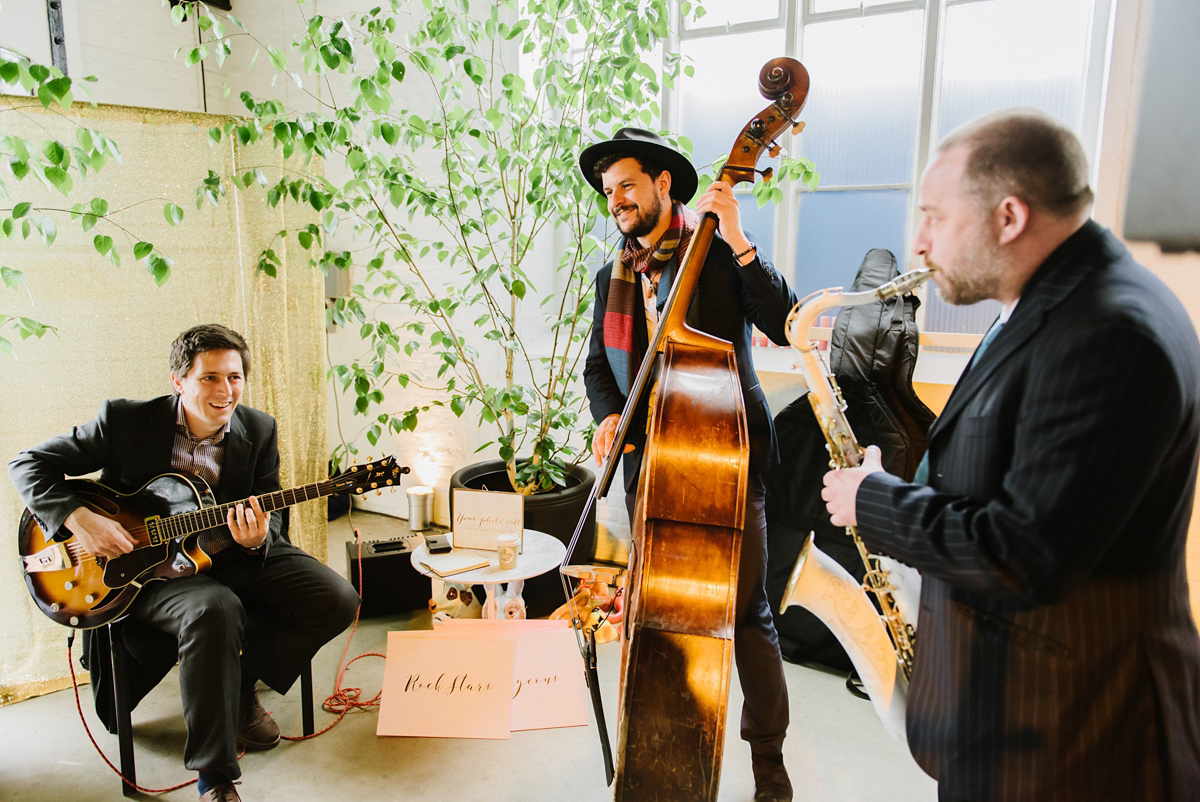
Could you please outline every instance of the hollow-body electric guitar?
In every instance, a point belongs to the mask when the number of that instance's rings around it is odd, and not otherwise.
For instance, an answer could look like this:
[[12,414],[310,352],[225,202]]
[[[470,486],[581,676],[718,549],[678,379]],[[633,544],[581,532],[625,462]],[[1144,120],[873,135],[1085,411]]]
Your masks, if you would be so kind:
[[[91,556],[65,527],[60,532],[66,539],[48,537],[35,517],[26,509],[20,521],[18,546],[25,582],[39,609],[57,623],[84,630],[107,624],[125,613],[145,582],[193,575],[210,569],[213,555],[235,543],[226,522],[229,510],[247,499],[218,505],[208,484],[198,476],[179,472],[160,474],[134,493],[124,495],[102,484],[86,479],[68,480],[68,488],[91,510],[123,525],[138,545],[129,553],[110,558]],[[399,485],[399,477],[410,469],[398,466],[393,455],[361,466],[353,466],[329,480],[256,496],[263,510],[267,512],[337,493],[361,492]]]

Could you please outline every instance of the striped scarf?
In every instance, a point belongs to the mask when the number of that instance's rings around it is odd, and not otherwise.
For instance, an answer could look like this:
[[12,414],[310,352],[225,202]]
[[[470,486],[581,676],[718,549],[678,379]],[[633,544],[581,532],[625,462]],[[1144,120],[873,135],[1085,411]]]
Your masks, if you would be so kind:
[[634,329],[640,278],[638,274],[645,273],[652,265],[665,272],[678,252],[685,253],[698,221],[697,215],[677,200],[673,206],[669,227],[656,244],[645,248],[639,247],[635,238],[626,238],[620,259],[613,263],[604,322],[604,340],[606,355],[614,376],[623,394],[627,396],[640,364],[642,354],[635,353]]

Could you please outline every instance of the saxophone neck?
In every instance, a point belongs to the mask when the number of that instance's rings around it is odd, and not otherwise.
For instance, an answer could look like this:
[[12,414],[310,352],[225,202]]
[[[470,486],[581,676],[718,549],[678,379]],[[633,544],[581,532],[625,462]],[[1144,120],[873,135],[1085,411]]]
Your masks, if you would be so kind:
[[816,345],[808,338],[808,332],[812,324],[822,312],[845,305],[842,300],[848,295],[840,288],[819,290],[807,296],[794,306],[785,323],[785,335],[792,346],[804,352],[812,351]]
[[792,310],[785,325],[786,337],[793,346],[802,351],[810,351],[816,346],[808,339],[808,332],[814,320],[823,312],[835,307],[856,306],[885,300],[908,293],[933,276],[934,270],[930,268],[918,268],[904,273],[874,289],[847,293],[841,288],[835,288],[819,290],[802,299]]

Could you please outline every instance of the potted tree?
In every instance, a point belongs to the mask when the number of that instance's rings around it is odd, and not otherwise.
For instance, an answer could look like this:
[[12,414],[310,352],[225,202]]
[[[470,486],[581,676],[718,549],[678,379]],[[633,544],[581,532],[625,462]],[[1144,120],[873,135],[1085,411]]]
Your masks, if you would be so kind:
[[[351,290],[328,306],[332,324],[357,327],[362,353],[332,366],[331,375],[352,398],[371,444],[388,434],[415,430],[432,406],[447,406],[456,416],[473,415],[495,435],[479,450],[494,449],[498,462],[460,481],[498,469],[530,505],[565,488],[585,500],[592,474],[583,467],[591,428],[578,380],[591,319],[591,268],[602,260],[604,210],[578,173],[575,158],[585,143],[624,124],[656,125],[660,90],[679,73],[679,58],[653,56],[668,34],[675,5],[667,0],[519,0],[404,3],[395,0],[344,19],[313,15],[287,51],[262,44],[273,66],[317,99],[309,111],[290,110],[281,99],[240,95],[248,114],[209,132],[214,143],[233,135],[244,143],[271,140],[296,167],[276,177],[252,168],[233,178],[210,175],[196,201],[218,203],[230,184],[240,189],[260,187],[267,204],[304,203],[321,212],[321,223],[278,233],[307,249],[313,267],[355,271]],[[185,54],[189,62],[228,56],[234,36],[249,33],[235,17],[197,4],[206,40]],[[438,398],[423,404],[404,403],[404,389],[415,386],[438,389]],[[272,275],[282,266],[273,247],[262,252],[258,268]],[[420,373],[410,364],[417,355],[434,365]],[[352,441],[334,453],[335,462],[356,450]]]

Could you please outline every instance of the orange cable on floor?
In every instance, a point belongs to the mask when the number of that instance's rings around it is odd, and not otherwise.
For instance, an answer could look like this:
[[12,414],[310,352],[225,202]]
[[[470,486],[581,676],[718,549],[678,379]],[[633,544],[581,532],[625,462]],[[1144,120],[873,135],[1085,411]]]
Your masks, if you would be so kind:
[[[344,646],[334,687],[334,691],[322,704],[322,708],[328,712],[337,714],[337,718],[327,726],[311,735],[301,736],[281,736],[284,740],[299,741],[311,739],[326,732],[338,724],[347,713],[354,709],[363,709],[378,708],[382,694],[382,689],[373,697],[366,701],[361,701],[362,689],[357,687],[343,688],[342,683],[346,672],[353,663],[364,657],[375,657],[386,658],[385,654],[377,652],[363,653],[346,662],[350,643],[356,633],[362,604],[356,612],[350,635]],[[363,594],[364,571],[362,569],[362,541],[359,529],[353,528],[356,543],[359,581],[358,592],[361,600]]]
[[197,782],[196,778],[168,787],[160,789],[147,788],[130,781],[107,757],[95,739],[86,720],[81,705],[77,677],[73,666],[72,649],[74,635],[72,634],[68,639],[67,655],[74,693],[75,701],[80,720],[90,741],[101,758],[120,779],[128,785],[143,793],[157,794],[164,793],[186,787]]

